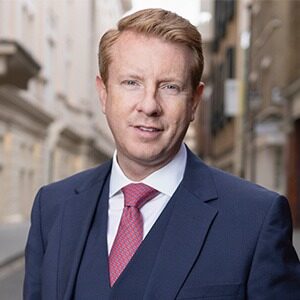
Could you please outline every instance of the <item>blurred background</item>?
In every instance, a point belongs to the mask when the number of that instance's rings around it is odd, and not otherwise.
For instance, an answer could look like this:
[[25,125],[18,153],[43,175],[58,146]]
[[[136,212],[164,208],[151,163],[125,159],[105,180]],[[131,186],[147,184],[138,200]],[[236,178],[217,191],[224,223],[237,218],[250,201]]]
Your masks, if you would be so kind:
[[205,61],[203,80],[206,84],[205,93],[196,118],[187,134],[186,142],[205,162],[286,195],[290,202],[295,230],[294,241],[298,254],[300,250],[300,0],[165,0],[159,1],[133,0],[0,0],[0,299],[20,299],[24,265],[23,252],[29,225],[30,212],[34,196],[40,186],[100,163],[110,158],[114,150],[113,140],[101,111],[94,84],[98,70],[97,57],[99,39],[106,30],[114,26],[119,18],[136,10],[148,7],[162,7],[175,12],[189,19],[202,32]]

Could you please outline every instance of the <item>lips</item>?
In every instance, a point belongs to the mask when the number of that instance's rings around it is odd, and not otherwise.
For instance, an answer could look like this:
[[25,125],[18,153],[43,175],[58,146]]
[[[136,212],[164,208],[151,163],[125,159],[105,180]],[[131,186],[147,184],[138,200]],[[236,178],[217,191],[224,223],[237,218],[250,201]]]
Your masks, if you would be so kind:
[[133,126],[136,128],[142,131],[147,132],[158,132],[162,130],[160,129],[155,127],[141,126]]

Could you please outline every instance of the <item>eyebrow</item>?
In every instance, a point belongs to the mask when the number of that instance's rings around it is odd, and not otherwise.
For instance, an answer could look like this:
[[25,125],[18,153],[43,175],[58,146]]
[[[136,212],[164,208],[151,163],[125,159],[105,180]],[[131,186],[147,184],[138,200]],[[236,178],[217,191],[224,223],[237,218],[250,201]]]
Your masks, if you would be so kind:
[[129,78],[127,77],[134,79],[141,80],[145,79],[143,77],[134,72],[131,72],[130,71],[122,73],[118,76],[121,78]]
[[179,80],[175,78],[171,77],[166,77],[161,79],[158,81],[163,82],[174,82],[179,83],[183,85],[185,83],[181,80]]
[[[163,77],[158,79],[158,82],[176,82],[181,84],[184,85],[184,81],[181,80],[174,77]],[[139,80],[144,80],[144,76],[141,76],[133,72],[130,72],[122,74],[121,72],[120,77],[128,77]]]

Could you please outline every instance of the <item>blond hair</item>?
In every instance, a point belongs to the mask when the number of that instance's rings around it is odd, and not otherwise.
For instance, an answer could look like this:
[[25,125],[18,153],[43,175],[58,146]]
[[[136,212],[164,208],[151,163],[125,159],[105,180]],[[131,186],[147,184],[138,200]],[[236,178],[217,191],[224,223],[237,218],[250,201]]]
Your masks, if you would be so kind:
[[177,43],[187,46],[193,52],[193,63],[191,67],[192,88],[196,88],[201,79],[204,64],[202,48],[201,35],[195,26],[192,25],[189,21],[178,15],[172,12],[161,9],[144,9],[123,18],[118,23],[117,29],[112,29],[106,32],[102,37],[99,44],[99,52],[98,57],[100,74],[104,82],[106,83],[108,78],[108,67],[111,62],[111,49],[118,39],[122,32],[127,31],[131,31],[160,38],[166,41]]

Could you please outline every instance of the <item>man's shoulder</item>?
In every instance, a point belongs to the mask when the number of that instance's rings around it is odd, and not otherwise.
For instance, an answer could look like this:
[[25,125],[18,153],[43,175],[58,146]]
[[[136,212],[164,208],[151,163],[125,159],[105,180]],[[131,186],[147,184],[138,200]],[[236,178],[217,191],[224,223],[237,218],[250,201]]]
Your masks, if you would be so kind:
[[43,193],[45,193],[49,196],[54,196],[68,195],[68,194],[78,190],[78,191],[83,190],[95,184],[105,177],[106,177],[110,169],[111,165],[111,160],[104,163],[95,167],[84,170],[63,179],[54,182],[49,184],[42,187]]
[[280,196],[278,193],[260,185],[249,181],[245,179],[219,169],[211,167],[209,167],[219,194],[223,195],[223,194],[234,197],[243,198],[247,198],[245,199],[251,198],[253,202],[256,199],[264,199],[265,202],[267,199],[271,199],[276,198]]
[[243,224],[250,224],[254,221],[261,224],[269,212],[279,210],[282,215],[289,215],[289,204],[287,199],[283,196],[276,192],[252,182],[215,168],[209,167],[211,171],[212,176],[214,179],[218,197],[218,206],[219,210],[228,214],[236,219],[242,220]]
[[41,187],[34,201],[32,212],[32,221],[39,216],[43,222],[43,231],[46,237],[57,221],[59,219],[67,201],[75,199],[77,195],[86,190],[94,188],[97,184],[101,185],[107,177],[109,173],[111,165],[110,161],[90,169],[85,170],[76,174],[66,178]]
[[[210,194],[216,195],[221,206],[223,204],[227,206],[238,207],[244,206],[255,209],[263,208],[267,209],[276,201],[283,197],[276,192],[272,191],[267,188],[217,168],[208,165],[198,158],[193,155],[190,158],[189,167],[198,170],[196,171],[190,172],[189,179],[193,181],[192,187],[196,188],[200,187],[210,188]],[[206,184],[200,183],[204,181]]]
[[[277,213],[283,216],[289,223],[290,217],[290,211],[288,202],[286,198],[278,193],[267,188],[251,182],[239,177],[214,167],[207,165],[200,160],[196,169],[203,169],[199,173],[193,172],[195,174],[202,175],[192,179],[194,185],[190,185],[190,192],[193,187],[198,191],[199,187],[209,190],[209,196],[212,195],[206,203],[215,208],[223,219],[237,224],[252,227],[255,222],[255,227],[258,228],[269,214]],[[198,194],[202,195],[204,192],[199,191]],[[205,185],[200,181],[206,181]]]

